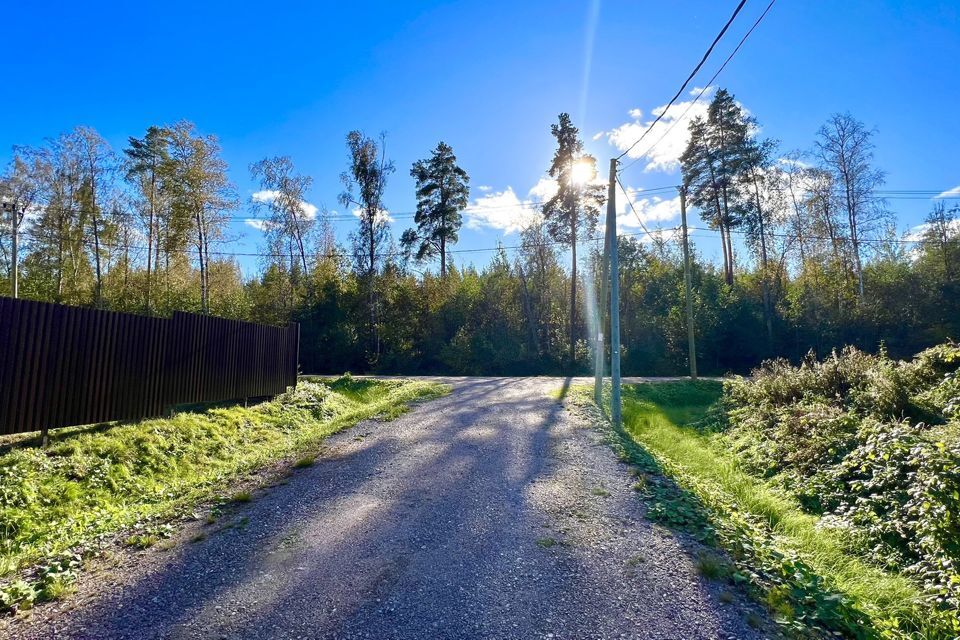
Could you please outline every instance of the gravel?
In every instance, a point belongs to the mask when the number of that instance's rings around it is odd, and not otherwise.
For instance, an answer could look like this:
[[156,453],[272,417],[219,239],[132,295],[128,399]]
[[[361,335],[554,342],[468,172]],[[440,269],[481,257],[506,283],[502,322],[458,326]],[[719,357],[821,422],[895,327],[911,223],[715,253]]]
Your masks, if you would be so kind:
[[172,549],[119,553],[82,578],[76,594],[62,602],[42,606],[27,616],[0,622],[0,636],[15,638],[259,638],[613,638],[714,639],[767,637],[746,623],[748,615],[762,615],[740,595],[697,574],[695,544],[643,519],[643,504],[632,489],[628,467],[617,460],[598,432],[567,411],[551,395],[562,382],[558,379],[458,378],[451,395],[419,406],[392,422],[368,421],[328,439],[316,465],[295,471],[282,483],[254,493],[254,499],[215,524],[190,523],[177,537]]

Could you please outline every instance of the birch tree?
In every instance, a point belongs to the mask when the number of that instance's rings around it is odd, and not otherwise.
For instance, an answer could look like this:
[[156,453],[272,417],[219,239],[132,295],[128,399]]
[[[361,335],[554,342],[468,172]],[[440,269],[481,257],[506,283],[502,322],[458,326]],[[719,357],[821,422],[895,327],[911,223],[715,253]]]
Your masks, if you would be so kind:
[[857,284],[858,297],[862,300],[864,295],[863,262],[864,258],[863,242],[882,229],[889,216],[882,201],[875,196],[874,190],[885,183],[885,174],[873,166],[873,137],[875,130],[867,129],[865,125],[848,113],[834,115],[818,130],[815,150],[822,167],[833,175],[841,206],[846,215],[846,230],[850,245],[853,269]]
[[292,161],[287,155],[264,159],[250,166],[251,176],[258,184],[261,190],[253,196],[252,203],[255,212],[264,213],[263,229],[271,255],[268,259],[286,273],[289,283],[290,305],[295,304],[295,290],[306,280],[310,269],[308,261],[312,256],[313,235],[317,222],[317,208],[307,202],[307,194],[312,184],[312,178],[296,172]]
[[234,189],[226,175],[227,165],[220,155],[220,146],[215,136],[199,134],[191,122],[181,121],[170,129],[170,145],[172,192],[172,206],[178,218],[190,221],[190,241],[193,246],[200,278],[200,303],[202,313],[208,313],[210,308],[210,288],[211,246],[222,240],[228,220],[226,212],[237,205]]

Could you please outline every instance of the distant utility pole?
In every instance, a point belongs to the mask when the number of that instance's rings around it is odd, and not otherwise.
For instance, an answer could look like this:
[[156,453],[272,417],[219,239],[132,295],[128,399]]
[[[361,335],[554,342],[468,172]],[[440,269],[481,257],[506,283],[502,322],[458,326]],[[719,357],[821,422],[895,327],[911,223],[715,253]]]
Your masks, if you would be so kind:
[[620,426],[622,419],[621,394],[620,352],[619,284],[618,253],[618,247],[616,225],[616,185],[618,160],[614,158],[610,162],[606,224],[606,233],[609,240],[610,294],[611,301],[610,314],[611,374],[612,382],[611,405],[611,419],[614,425]]
[[688,338],[690,378],[694,380],[697,379],[695,336],[691,282],[691,273],[688,240],[688,232],[686,212],[686,185],[678,187],[680,198],[682,230],[682,238],[684,265],[685,297],[686,307],[686,318]]

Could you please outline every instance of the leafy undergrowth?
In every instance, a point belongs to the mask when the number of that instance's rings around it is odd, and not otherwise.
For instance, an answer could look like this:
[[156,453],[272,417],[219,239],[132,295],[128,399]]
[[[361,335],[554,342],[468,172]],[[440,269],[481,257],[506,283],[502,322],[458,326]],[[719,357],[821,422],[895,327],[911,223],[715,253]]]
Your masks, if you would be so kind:
[[[637,488],[649,502],[648,517],[667,526],[687,532],[705,544],[722,546],[734,560],[735,568],[725,579],[745,585],[770,611],[776,621],[791,635],[863,638],[955,638],[949,618],[924,598],[917,581],[887,567],[879,567],[869,555],[851,546],[849,536],[816,514],[808,512],[794,493],[741,465],[728,433],[702,427],[705,415],[717,416],[715,401],[721,397],[722,386],[712,381],[639,384],[624,388],[624,428],[610,430],[611,440],[622,458],[636,464]],[[590,389],[576,389],[572,398],[583,407],[592,401]]]
[[811,357],[796,368],[783,361],[766,362],[749,380],[736,377],[725,384],[724,399],[701,426],[718,433],[744,469],[795,498],[805,512],[836,533],[846,548],[887,570],[908,576],[922,586],[926,622],[951,638],[960,637],[960,395],[960,345],[950,342],[928,349],[909,362],[893,361],[883,353],[871,356],[850,347],[819,362]]
[[0,612],[29,608],[35,602],[55,598],[69,591],[86,558],[118,540],[140,547],[152,546],[175,531],[170,521],[197,504],[219,497],[235,478],[279,460],[303,460],[324,437],[374,416],[394,417],[404,411],[408,402],[443,395],[449,388],[429,382],[359,380],[347,377],[325,382],[304,382],[273,400],[249,408],[229,407],[103,428],[71,429],[52,433],[50,447],[43,449],[22,442],[10,444],[0,456]]

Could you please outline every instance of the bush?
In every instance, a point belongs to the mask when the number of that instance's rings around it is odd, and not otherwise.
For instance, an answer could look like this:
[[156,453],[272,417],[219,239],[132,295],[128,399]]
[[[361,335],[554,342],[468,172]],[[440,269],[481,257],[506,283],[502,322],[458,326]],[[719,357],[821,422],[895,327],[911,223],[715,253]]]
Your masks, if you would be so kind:
[[823,516],[823,523],[847,531],[851,547],[879,566],[915,576],[940,611],[960,608],[960,443],[957,438],[960,403],[960,345],[951,342],[926,350],[909,362],[893,361],[882,352],[874,357],[849,347],[819,362],[810,356],[797,368],[782,360],[766,363],[749,379],[738,378],[727,381],[722,402],[723,417],[711,416],[711,425],[724,429],[723,439],[738,452],[746,470],[771,478],[796,496],[807,511]]

